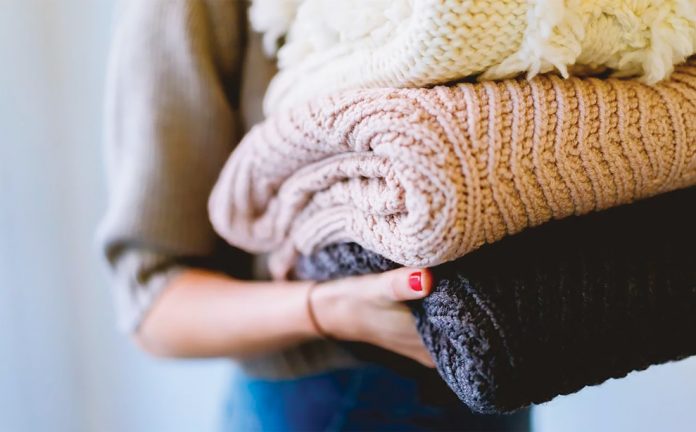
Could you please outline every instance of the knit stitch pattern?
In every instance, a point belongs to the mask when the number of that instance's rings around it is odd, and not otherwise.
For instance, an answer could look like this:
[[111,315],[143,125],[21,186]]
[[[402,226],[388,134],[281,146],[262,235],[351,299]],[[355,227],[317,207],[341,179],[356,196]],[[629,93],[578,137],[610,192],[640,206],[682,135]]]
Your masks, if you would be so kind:
[[441,84],[476,75],[484,79],[500,79],[527,72],[530,77],[541,72],[558,71],[565,77],[572,73],[593,73],[608,68],[623,76],[640,76],[645,82],[652,83],[667,77],[675,65],[696,52],[696,4],[690,0],[424,0],[253,0],[249,17],[255,29],[264,33],[267,47],[271,49],[275,41],[283,36],[284,42],[278,53],[279,74],[272,82],[265,99],[265,112],[270,114],[317,96],[341,90],[387,87],[419,87]]
[[381,89],[348,92],[330,96],[273,116],[251,130],[228,159],[209,201],[210,218],[217,232],[231,244],[251,252],[273,252],[271,263],[273,274],[281,276],[290,269],[299,252],[309,254],[333,243],[354,242],[404,266],[431,266],[456,259],[487,243],[552,220],[612,207],[696,184],[696,61],[678,67],[671,78],[652,87],[632,80],[581,78],[562,79],[554,75],[426,89]]
[[[436,281],[433,293],[421,302],[411,304],[420,333],[437,366],[439,373],[459,397],[474,410],[486,413],[511,411],[533,403],[538,403],[650,366],[696,354],[696,340],[689,334],[696,324],[696,221],[696,189],[692,188],[606,211],[549,223],[485,247],[463,258],[433,269]],[[300,279],[323,279],[385,271],[399,266],[354,244],[340,244],[331,246],[299,261],[296,271]]]

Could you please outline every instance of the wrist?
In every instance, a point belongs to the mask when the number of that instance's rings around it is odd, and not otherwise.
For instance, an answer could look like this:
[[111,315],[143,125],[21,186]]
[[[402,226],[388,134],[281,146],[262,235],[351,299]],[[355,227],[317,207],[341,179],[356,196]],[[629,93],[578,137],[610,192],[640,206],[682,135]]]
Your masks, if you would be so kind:
[[309,286],[306,292],[306,308],[307,316],[312,328],[313,336],[322,338],[323,339],[333,339],[333,336],[327,332],[319,321],[315,310],[316,306],[315,307],[314,293],[320,286],[320,282],[312,282]]
[[351,324],[351,309],[354,315],[355,311],[350,305],[349,298],[340,284],[334,283],[324,283],[315,285],[314,289],[311,290],[309,299],[319,332],[324,334],[325,337],[343,340],[357,340],[353,331],[355,326]]

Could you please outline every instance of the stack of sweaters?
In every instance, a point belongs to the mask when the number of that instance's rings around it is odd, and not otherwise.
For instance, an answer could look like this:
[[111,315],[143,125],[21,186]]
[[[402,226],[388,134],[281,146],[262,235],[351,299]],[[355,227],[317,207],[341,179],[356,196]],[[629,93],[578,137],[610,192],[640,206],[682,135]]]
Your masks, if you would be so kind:
[[692,1],[512,1],[499,8],[484,0],[382,2],[351,0],[352,22],[365,23],[352,31],[342,19],[331,19],[326,0],[257,0],[251,7],[252,20],[266,35],[269,50],[283,36],[278,74],[266,96],[268,119],[251,130],[229,159],[210,198],[210,218],[217,231],[232,244],[255,253],[271,253],[271,269],[275,276],[322,280],[407,266],[433,266],[437,284],[429,298],[411,305],[420,332],[441,376],[464,402],[479,412],[506,412],[660,363],[696,354],[696,344],[688,332],[696,323],[696,205],[696,117],[696,58],[696,7]]

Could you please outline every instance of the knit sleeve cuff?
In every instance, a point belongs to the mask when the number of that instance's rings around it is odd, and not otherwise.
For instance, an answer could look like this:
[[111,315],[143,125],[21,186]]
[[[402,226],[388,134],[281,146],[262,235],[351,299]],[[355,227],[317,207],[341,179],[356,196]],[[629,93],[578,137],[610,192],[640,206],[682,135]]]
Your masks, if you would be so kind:
[[170,283],[172,279],[178,276],[186,268],[170,256],[138,249],[129,249],[122,252],[112,259],[113,289],[117,319],[118,330],[129,333],[136,333],[140,326],[152,308],[154,304]]

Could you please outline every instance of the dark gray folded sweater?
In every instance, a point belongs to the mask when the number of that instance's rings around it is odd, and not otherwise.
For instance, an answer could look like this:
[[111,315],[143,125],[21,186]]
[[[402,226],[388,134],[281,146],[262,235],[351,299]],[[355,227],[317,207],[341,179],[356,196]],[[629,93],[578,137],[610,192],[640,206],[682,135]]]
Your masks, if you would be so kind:
[[[483,248],[465,257],[433,269],[436,280],[434,292],[425,300],[411,304],[421,336],[436,362],[438,371],[459,398],[477,412],[508,412],[533,403],[538,403],[656,364],[696,354],[696,281],[696,187],[599,213],[549,223]],[[296,269],[299,278],[321,280],[393,269],[399,266],[354,244],[342,244],[329,247],[300,261]]]

